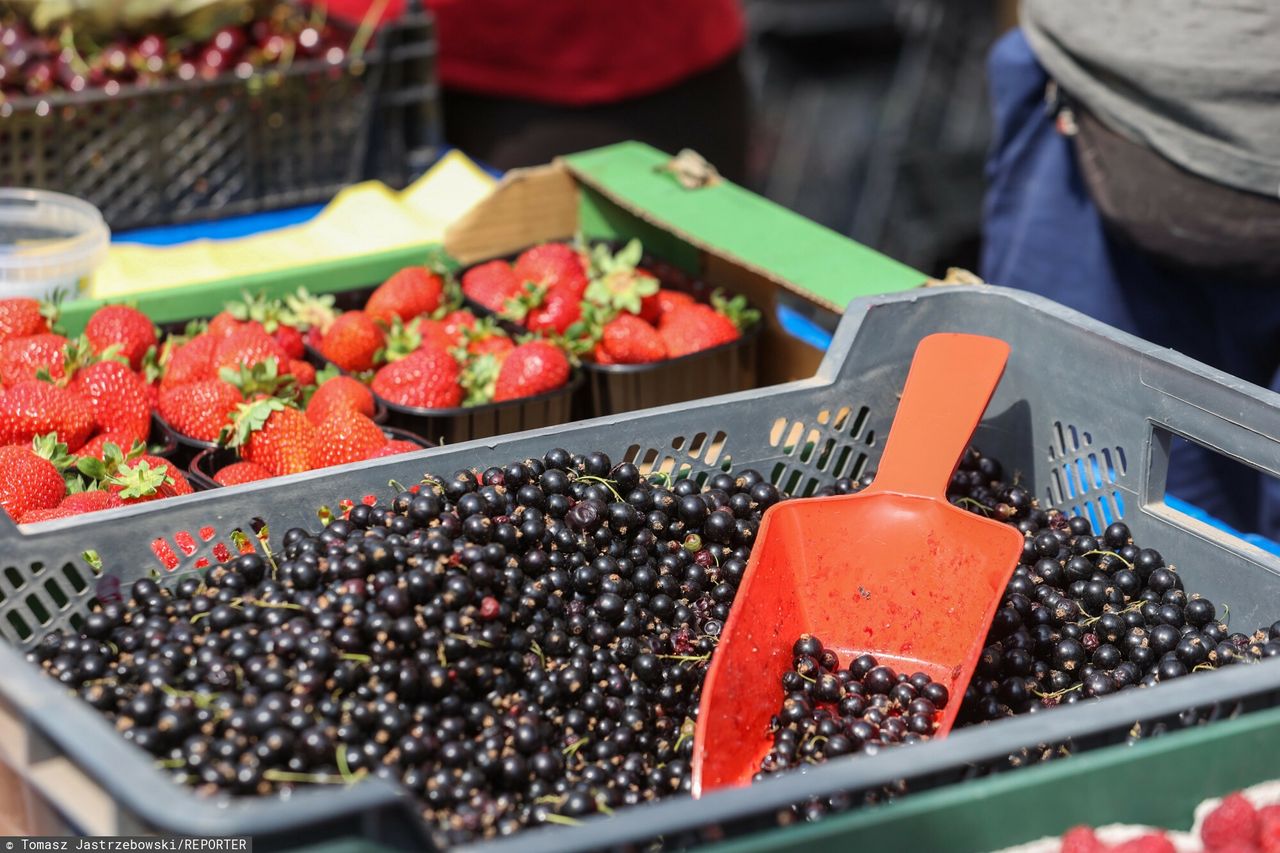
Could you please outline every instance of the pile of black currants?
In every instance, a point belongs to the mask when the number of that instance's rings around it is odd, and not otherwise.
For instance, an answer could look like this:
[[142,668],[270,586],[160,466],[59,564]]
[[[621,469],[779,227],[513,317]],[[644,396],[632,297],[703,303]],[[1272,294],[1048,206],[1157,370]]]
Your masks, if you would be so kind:
[[935,733],[940,716],[950,700],[947,688],[924,673],[897,672],[869,654],[860,655],[843,668],[835,650],[825,648],[818,637],[804,633],[793,645],[793,666],[780,678],[785,700],[769,723],[774,745],[762,761],[757,778],[807,762],[812,763],[857,752],[872,754],[882,746],[925,742]]
[[32,660],[113,721],[122,736],[146,751],[176,779],[214,795],[270,795],[305,783],[343,785],[367,776],[386,777],[419,798],[423,815],[441,846],[508,834],[529,826],[560,823],[689,790],[693,725],[702,681],[742,576],[762,513],[782,496],[754,470],[660,484],[598,452],[579,455],[556,449],[539,458],[432,479],[383,503],[356,506],[315,532],[291,528],[274,555],[250,554],[165,588],[146,578],[133,584],[127,601],[98,608],[85,618],[82,634],[52,633],[31,652]]
[[[206,572],[163,586],[148,578],[134,582],[126,601],[96,607],[79,631],[49,634],[29,657],[106,717],[177,780],[214,796],[269,796],[303,785],[346,785],[369,775],[388,779],[416,797],[437,844],[444,846],[510,834],[528,826],[577,823],[584,817],[688,791],[693,730],[702,682],[745,570],[763,512],[785,497],[755,470],[672,482],[597,452],[577,454],[556,448],[540,458],[424,479],[385,502],[351,507],[338,518],[325,513],[321,530],[289,529],[273,551],[265,546]],[[1229,632],[1210,601],[1184,592],[1179,575],[1154,551],[1138,547],[1120,522],[1095,535],[1087,521],[1040,509],[1026,489],[1006,483],[999,462],[969,450],[951,481],[948,496],[956,504],[1015,525],[1027,536],[1023,554],[991,629],[979,669],[962,700],[960,721],[972,724],[1182,676],[1190,672],[1280,653],[1280,624],[1251,636]],[[927,738],[949,699],[939,686],[859,658],[845,667],[814,638],[804,637],[786,679],[767,772]],[[850,494],[871,480],[838,479],[818,494]],[[825,801],[802,813],[815,818],[837,804]]]

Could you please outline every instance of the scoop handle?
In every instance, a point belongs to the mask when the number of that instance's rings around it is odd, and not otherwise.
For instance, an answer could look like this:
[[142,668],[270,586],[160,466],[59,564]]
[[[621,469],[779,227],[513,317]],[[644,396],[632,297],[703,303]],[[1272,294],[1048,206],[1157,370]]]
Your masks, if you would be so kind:
[[1000,339],[968,334],[942,333],[924,337],[917,347],[873,484],[864,493],[884,492],[933,498],[944,497],[947,485],[1000,380],[1011,348]]

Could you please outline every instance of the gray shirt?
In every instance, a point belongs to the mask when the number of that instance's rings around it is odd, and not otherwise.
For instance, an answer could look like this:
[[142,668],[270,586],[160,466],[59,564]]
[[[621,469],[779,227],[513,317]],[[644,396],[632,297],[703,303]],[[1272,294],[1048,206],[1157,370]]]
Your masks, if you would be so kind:
[[1221,184],[1273,197],[1280,197],[1280,0],[1022,0],[1022,24],[1030,44],[1044,67],[1063,89],[1114,130],[1149,147],[1181,167]]

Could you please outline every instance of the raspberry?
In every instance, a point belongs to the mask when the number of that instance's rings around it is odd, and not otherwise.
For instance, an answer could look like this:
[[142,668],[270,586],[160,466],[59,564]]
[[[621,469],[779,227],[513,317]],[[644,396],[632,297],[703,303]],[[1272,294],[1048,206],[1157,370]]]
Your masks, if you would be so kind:
[[1205,818],[1200,831],[1201,838],[1207,850],[1215,852],[1233,843],[1255,846],[1259,836],[1259,824],[1258,815],[1252,804],[1241,794],[1237,792],[1227,796],[1217,808]]
[[1108,848],[1096,835],[1091,827],[1085,826],[1077,826],[1065,833],[1062,838],[1061,853],[1104,853]]
[[1145,834],[1110,848],[1111,853],[1176,853],[1176,849],[1172,842],[1161,832]]

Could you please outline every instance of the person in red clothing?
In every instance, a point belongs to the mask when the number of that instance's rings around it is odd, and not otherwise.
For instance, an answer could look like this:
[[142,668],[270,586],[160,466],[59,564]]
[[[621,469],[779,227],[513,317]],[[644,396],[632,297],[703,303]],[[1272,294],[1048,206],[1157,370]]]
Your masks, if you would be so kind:
[[[479,160],[500,169],[543,163],[557,155],[633,138],[672,152],[687,147],[697,150],[731,180],[744,178],[749,115],[745,81],[737,61],[746,28],[738,0],[426,0],[436,20],[447,141]],[[331,13],[358,21],[372,4],[370,0],[329,0]],[[390,0],[388,15],[398,14],[405,0]]]

